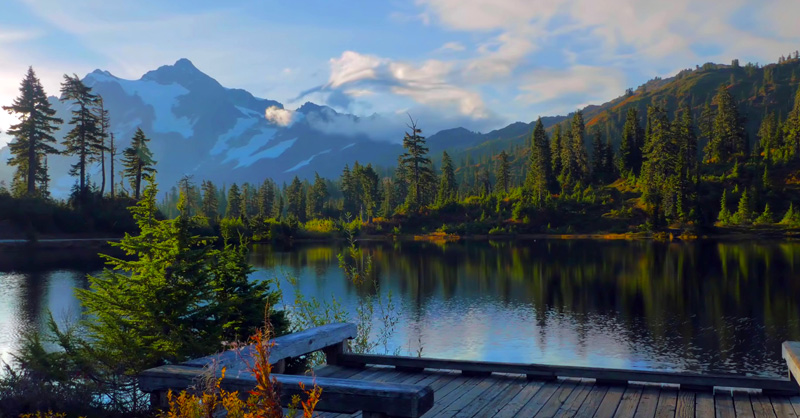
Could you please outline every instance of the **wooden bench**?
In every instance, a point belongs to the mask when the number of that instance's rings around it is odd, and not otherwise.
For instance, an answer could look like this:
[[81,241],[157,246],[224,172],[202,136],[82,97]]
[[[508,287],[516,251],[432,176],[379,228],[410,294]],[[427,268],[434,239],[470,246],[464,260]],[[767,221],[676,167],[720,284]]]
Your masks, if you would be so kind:
[[[281,385],[281,404],[288,405],[293,395],[301,394],[300,382],[310,388],[315,383],[324,390],[316,409],[324,412],[349,413],[362,412],[365,418],[399,417],[408,418],[417,418],[433,407],[434,399],[433,389],[426,386],[368,382],[357,380],[288,375],[277,373],[273,374]],[[225,390],[245,393],[255,387],[255,380],[242,359],[252,357],[253,345],[236,350],[229,350],[219,354],[191,360],[179,365],[166,365],[144,371],[137,377],[141,390],[150,394],[153,406],[164,407],[168,390],[180,391],[189,387],[199,379],[214,374],[217,378],[221,377],[221,369],[225,368],[225,375],[220,384]],[[287,359],[319,351],[324,351],[329,364],[336,364],[345,352],[346,340],[356,337],[356,325],[347,323],[327,325],[273,339],[274,345],[270,354],[270,360],[274,365],[274,371],[283,371],[283,365]]]

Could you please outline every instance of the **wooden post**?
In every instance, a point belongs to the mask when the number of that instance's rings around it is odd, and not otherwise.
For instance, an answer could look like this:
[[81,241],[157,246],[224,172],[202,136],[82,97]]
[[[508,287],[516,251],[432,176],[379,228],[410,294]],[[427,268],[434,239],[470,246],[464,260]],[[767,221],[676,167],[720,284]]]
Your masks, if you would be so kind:
[[346,349],[346,342],[343,341],[327,347],[322,349],[326,357],[326,363],[329,365],[340,365],[340,355],[344,353]]

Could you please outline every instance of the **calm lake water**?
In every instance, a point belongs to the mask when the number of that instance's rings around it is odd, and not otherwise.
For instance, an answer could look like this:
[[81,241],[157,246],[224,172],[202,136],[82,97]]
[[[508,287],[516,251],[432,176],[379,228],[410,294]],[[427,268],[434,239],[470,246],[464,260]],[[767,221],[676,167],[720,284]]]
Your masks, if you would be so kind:
[[[364,247],[373,257],[382,294],[392,293],[396,299],[401,322],[391,341],[391,349],[400,349],[403,354],[416,354],[421,342],[423,356],[463,359],[645,369],[681,370],[785,376],[785,366],[780,357],[780,343],[785,340],[800,340],[800,243],[772,242],[738,242],[656,243],[640,241],[542,240],[517,242],[469,242],[445,245],[417,242],[364,242]],[[85,275],[102,267],[98,259],[90,253],[50,254],[17,252],[0,256],[0,354],[6,361],[17,348],[22,330],[42,328],[46,310],[51,310],[59,321],[75,316],[81,310],[71,289],[86,286]],[[348,309],[353,311],[362,292],[347,281],[336,263],[341,246],[328,244],[301,244],[285,250],[255,245],[250,261],[257,267],[254,281],[280,276],[287,300],[291,297],[286,275],[298,277],[303,294],[327,300],[333,295]]]

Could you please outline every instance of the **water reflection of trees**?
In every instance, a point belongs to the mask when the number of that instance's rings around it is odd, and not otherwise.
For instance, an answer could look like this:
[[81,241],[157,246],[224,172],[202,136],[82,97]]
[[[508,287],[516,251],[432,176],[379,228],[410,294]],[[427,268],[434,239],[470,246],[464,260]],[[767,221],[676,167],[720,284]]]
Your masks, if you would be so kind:
[[[612,318],[624,327],[625,337],[633,344],[645,337],[671,351],[700,346],[719,355],[713,361],[725,362],[745,350],[771,357],[779,356],[779,343],[786,338],[800,339],[800,244],[790,243],[721,242],[659,243],[640,241],[538,241],[526,242],[469,242],[444,246],[421,242],[367,243],[383,285],[391,287],[419,312],[428,298],[478,298],[487,296],[508,304],[529,304],[540,327],[548,327],[548,314],[554,312],[570,314],[579,334],[589,321],[603,315]],[[288,252],[276,258],[264,254],[264,264],[284,263],[295,267],[310,266],[322,277],[329,268],[336,268],[337,247],[325,245],[315,245]]]

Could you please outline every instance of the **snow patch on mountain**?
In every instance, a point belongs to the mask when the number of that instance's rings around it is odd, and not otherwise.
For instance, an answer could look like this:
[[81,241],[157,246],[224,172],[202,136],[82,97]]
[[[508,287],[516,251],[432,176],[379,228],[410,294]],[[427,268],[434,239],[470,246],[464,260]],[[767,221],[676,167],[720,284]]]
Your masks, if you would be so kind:
[[257,125],[260,119],[252,118],[238,118],[233,127],[224,134],[219,136],[216,142],[209,152],[213,156],[218,155],[229,148],[228,146],[228,142],[241,136],[247,131]]
[[309,158],[300,162],[291,168],[285,171],[283,171],[287,173],[290,172],[295,171],[305,166],[309,165],[314,158],[323,154],[330,153],[332,149],[328,149],[313,155]]
[[155,118],[152,125],[153,131],[164,133],[176,132],[186,139],[194,135],[193,123],[188,117],[177,117],[172,111],[178,104],[178,99],[189,93],[188,89],[176,83],[163,84],[150,80],[127,80],[118,78],[105,71],[96,71],[87,75],[84,81],[91,87],[98,83],[111,82],[118,84],[128,96],[138,96],[144,104],[153,108]]

